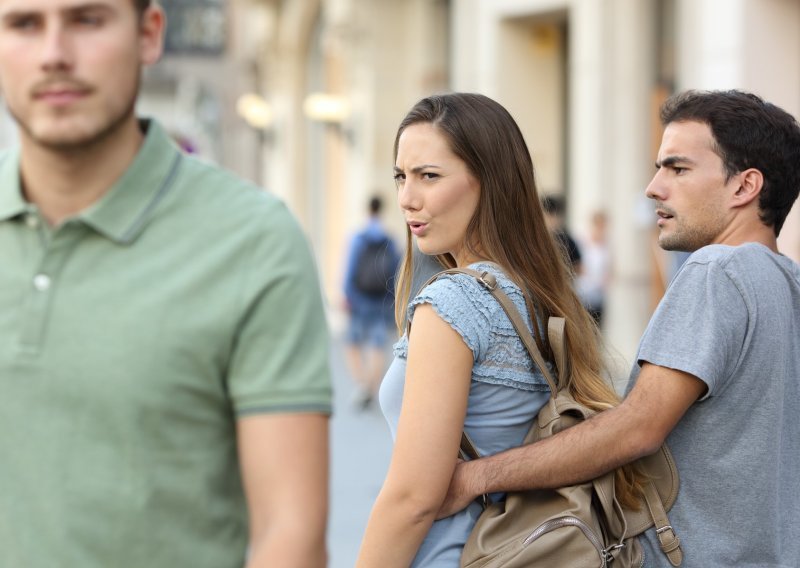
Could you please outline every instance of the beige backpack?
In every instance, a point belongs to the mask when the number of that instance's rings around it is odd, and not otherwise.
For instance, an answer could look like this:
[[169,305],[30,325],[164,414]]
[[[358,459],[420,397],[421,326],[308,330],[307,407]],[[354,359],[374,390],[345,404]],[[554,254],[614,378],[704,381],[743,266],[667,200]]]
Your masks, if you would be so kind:
[[[483,497],[484,509],[462,551],[461,568],[528,568],[535,567],[562,568],[641,567],[644,561],[642,549],[636,536],[655,525],[663,552],[673,566],[680,566],[682,561],[680,542],[669,523],[666,512],[671,508],[677,496],[679,481],[673,458],[665,444],[654,454],[637,461],[648,480],[645,484],[643,501],[638,511],[623,509],[616,497],[613,471],[586,483],[552,490],[539,490],[508,493],[505,501],[491,504],[487,495]],[[468,269],[451,269],[442,273],[464,273],[473,276],[490,291],[504,309],[535,363],[546,379],[551,391],[551,398],[541,409],[523,444],[533,443],[550,436],[592,416],[595,412],[579,404],[552,376],[527,326],[513,303],[499,288],[493,275]],[[548,337],[559,375],[565,374],[568,362],[565,353],[564,318],[551,317],[548,322]],[[473,459],[480,457],[465,433],[461,443],[462,458]]]

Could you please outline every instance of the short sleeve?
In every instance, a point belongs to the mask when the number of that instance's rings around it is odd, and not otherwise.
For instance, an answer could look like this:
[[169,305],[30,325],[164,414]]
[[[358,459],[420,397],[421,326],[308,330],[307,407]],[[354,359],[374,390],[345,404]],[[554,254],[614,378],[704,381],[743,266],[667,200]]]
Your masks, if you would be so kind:
[[[423,289],[409,304],[407,316],[412,323],[414,311],[420,304],[430,304],[438,315],[456,331],[473,354],[473,380],[486,383],[508,386],[525,390],[549,390],[546,381],[535,365],[500,304],[487,290],[472,277],[464,274],[449,274],[443,276]],[[501,273],[493,271],[501,288],[512,301],[525,322],[529,319],[523,296],[517,287]],[[397,357],[407,358],[408,344],[405,334],[395,346],[394,352]]]
[[732,376],[739,365],[748,326],[748,310],[741,292],[722,266],[715,262],[697,262],[690,259],[675,278],[658,307],[642,339],[637,359],[640,365],[644,361],[657,365],[682,371],[695,376],[707,384],[708,390],[707,396],[717,396],[724,388],[728,378]]
[[435,281],[420,292],[411,302],[408,309],[408,317],[412,322],[415,308],[422,304],[430,304],[441,318],[445,321],[461,336],[465,343],[473,353],[473,360],[479,360],[487,348],[488,332],[490,321],[489,310],[478,301],[478,284],[467,275],[447,275]]
[[331,390],[329,370],[329,339],[319,283],[310,249],[299,227],[282,203],[270,218],[259,220],[267,228],[253,248],[253,256],[243,270],[249,271],[242,310],[242,319],[229,365],[227,379],[229,392],[237,415],[276,412],[316,412],[329,413],[331,409]]

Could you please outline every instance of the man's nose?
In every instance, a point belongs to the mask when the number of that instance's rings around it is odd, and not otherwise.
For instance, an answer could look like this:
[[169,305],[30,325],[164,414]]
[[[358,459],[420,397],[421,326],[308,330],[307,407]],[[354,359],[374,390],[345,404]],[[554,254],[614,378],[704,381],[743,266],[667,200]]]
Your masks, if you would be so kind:
[[660,200],[663,199],[664,191],[662,176],[663,169],[659,169],[654,176],[646,188],[645,194],[648,198]]
[[43,34],[40,56],[40,61],[42,68],[49,71],[62,70],[70,68],[73,62],[72,43],[70,36],[61,24],[52,24],[47,26]]

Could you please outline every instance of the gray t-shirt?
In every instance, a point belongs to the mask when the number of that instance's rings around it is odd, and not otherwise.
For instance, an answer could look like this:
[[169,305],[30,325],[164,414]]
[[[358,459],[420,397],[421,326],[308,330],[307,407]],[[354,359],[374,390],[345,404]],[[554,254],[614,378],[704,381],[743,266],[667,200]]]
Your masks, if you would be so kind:
[[[549,400],[549,389],[543,376],[534,366],[532,361],[500,305],[490,293],[471,276],[458,274],[444,276],[421,291],[412,301],[407,316],[413,319],[414,308],[421,304],[430,304],[439,315],[456,330],[473,353],[474,362],[464,427],[482,455],[491,455],[521,444],[541,406]],[[481,511],[480,505],[474,503],[462,512],[434,523],[420,548],[412,566],[428,568],[457,568],[463,547]],[[408,343],[405,334],[395,346],[395,357],[383,381],[380,391],[380,404],[395,439],[404,389]],[[491,263],[477,263],[469,266],[479,271],[489,270],[496,276],[498,284],[514,303],[524,319],[528,320],[524,299],[518,287]],[[430,389],[433,397],[436,389],[435,377],[430,377]]]
[[[800,265],[758,244],[752,243],[736,247],[712,245],[695,252],[679,271],[657,309],[641,341],[637,359],[692,374],[708,384],[708,393],[691,407],[666,440],[676,459],[681,481],[679,495],[669,517],[683,545],[686,567],[800,567],[800,398]],[[647,566],[669,566],[652,529],[643,540]],[[631,375],[630,390],[640,370],[636,364]]]

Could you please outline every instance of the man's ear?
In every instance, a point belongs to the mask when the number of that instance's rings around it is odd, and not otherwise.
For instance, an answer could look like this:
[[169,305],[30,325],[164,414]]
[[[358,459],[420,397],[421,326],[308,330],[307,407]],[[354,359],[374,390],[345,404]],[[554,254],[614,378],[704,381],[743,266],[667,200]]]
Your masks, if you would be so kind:
[[166,24],[166,16],[162,8],[154,4],[145,10],[141,16],[140,27],[140,60],[143,65],[151,65],[157,62],[163,53],[164,35]]
[[751,168],[741,172],[736,175],[739,184],[733,196],[732,203],[734,207],[744,207],[756,200],[756,204],[764,183],[763,174],[757,169]]

